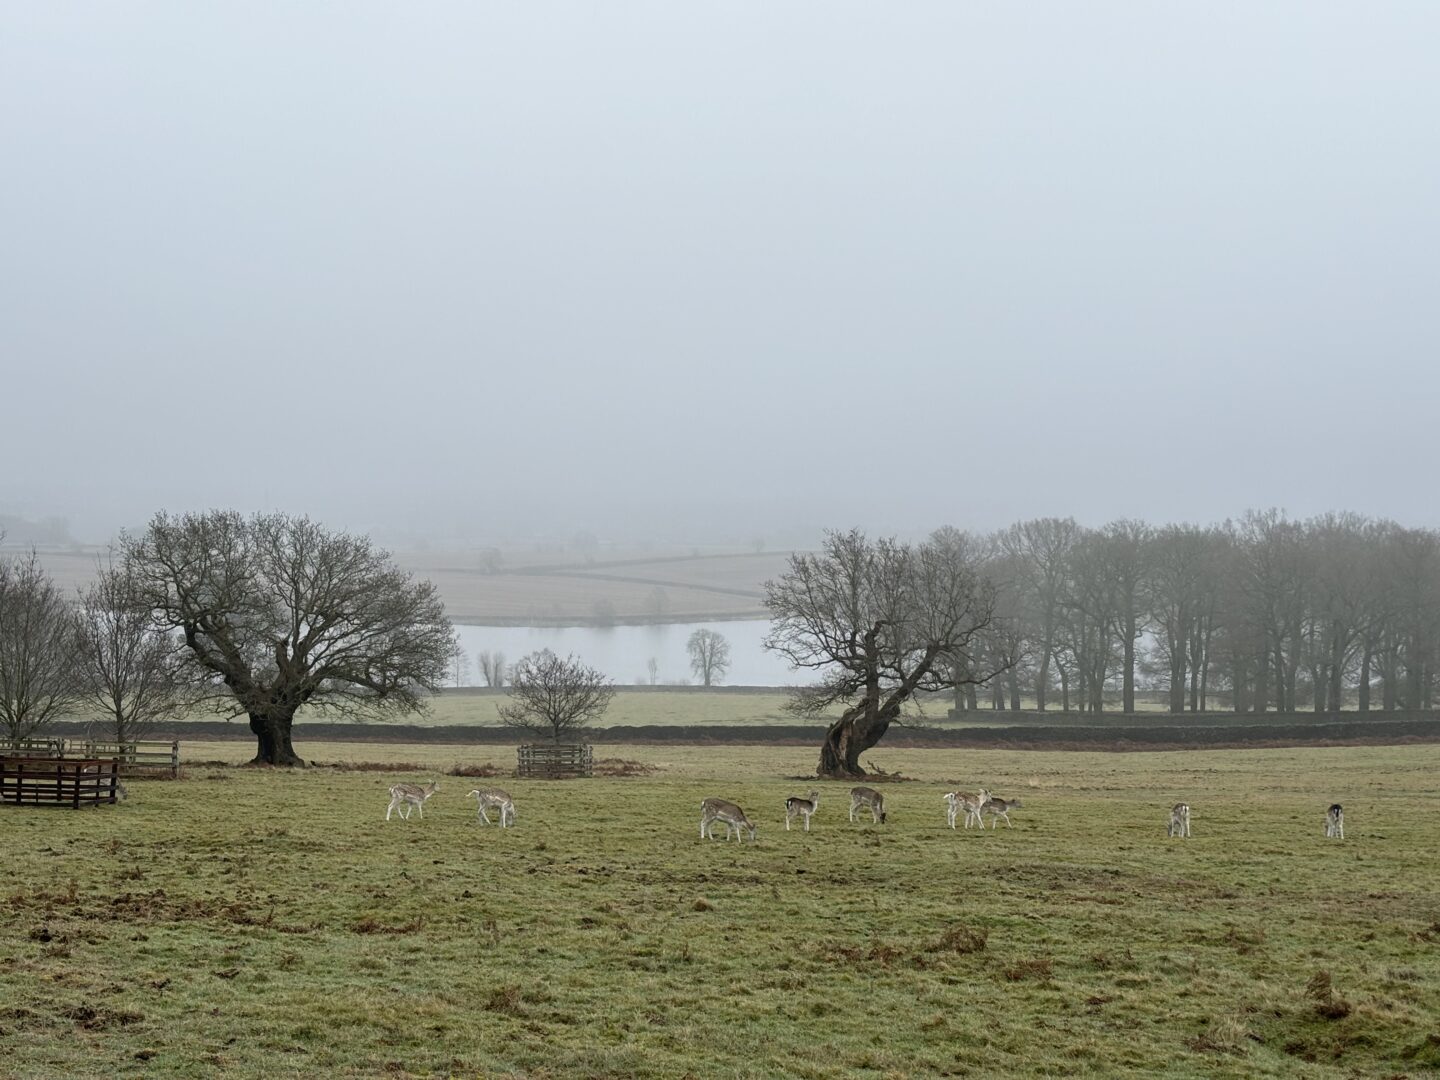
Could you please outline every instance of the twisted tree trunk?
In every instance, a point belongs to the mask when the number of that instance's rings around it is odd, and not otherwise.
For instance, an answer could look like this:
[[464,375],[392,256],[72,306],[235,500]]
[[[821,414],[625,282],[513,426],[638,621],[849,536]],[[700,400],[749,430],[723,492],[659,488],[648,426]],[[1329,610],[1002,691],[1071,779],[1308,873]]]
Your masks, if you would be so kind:
[[836,779],[858,779],[868,775],[859,762],[860,755],[878,744],[900,711],[898,704],[882,707],[877,700],[867,699],[850,708],[828,729],[822,746],[818,775],[823,778]]
[[264,714],[250,713],[250,728],[257,738],[257,753],[249,764],[291,767],[303,767],[307,764],[294,751],[291,739],[293,716],[293,712],[287,714],[281,713]]

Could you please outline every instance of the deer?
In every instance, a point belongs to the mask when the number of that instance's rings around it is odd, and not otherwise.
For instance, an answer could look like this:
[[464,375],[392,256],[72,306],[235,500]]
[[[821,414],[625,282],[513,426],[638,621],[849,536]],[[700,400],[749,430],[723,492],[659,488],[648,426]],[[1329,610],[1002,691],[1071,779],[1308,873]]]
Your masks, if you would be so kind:
[[499,824],[502,829],[514,824],[516,811],[512,797],[505,791],[498,789],[477,789],[470,792],[467,797],[477,797],[477,818],[488,826],[491,822],[486,811],[493,808],[499,810]]
[[391,812],[403,807],[401,814],[402,819],[407,820],[415,809],[419,809],[423,820],[423,805],[439,788],[438,780],[431,782],[423,787],[412,784],[402,783],[389,787],[390,800],[385,819],[390,820]]
[[736,803],[715,797],[703,799],[701,806],[700,834],[702,839],[713,839],[713,825],[718,821],[726,826],[725,840],[729,840],[732,828],[737,842],[743,842],[742,832],[748,831],[753,844],[756,840],[756,828]]
[[803,818],[804,831],[810,831],[811,818],[818,808],[819,793],[815,790],[811,790],[806,798],[792,796],[787,798],[785,802],[785,829],[789,832],[792,819],[798,816]]
[[968,830],[973,820],[983,828],[981,809],[990,796],[984,788],[975,796],[968,796],[958,791],[946,793],[941,799],[947,803],[947,822],[950,828],[954,829],[957,816],[962,809],[965,816],[964,825]]
[[1329,807],[1326,814],[1325,833],[1326,838],[1344,838],[1344,822],[1343,807],[1337,803]]
[[1189,838],[1191,834],[1190,827],[1190,809],[1187,803],[1177,803],[1171,808],[1167,828],[1167,837],[1174,837]]
[[[1023,807],[1020,800],[1008,800],[992,796],[986,799],[980,809],[980,814],[991,814],[991,827],[992,831],[998,827],[998,821],[1003,817],[1007,824],[1007,828],[1014,828],[1009,816],[1009,810]],[[984,827],[982,820],[981,825],[982,831]]]
[[850,793],[851,797],[849,820],[854,823],[857,813],[862,809],[869,809],[872,815],[872,822],[877,824],[886,823],[886,813],[883,795],[875,789],[861,786],[852,788]]

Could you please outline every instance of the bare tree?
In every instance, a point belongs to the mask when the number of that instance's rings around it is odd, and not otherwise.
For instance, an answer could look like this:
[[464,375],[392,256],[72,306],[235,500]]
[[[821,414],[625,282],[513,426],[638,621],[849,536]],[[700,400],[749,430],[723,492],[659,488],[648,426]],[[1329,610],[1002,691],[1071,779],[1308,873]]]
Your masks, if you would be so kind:
[[471,671],[471,663],[468,653],[457,639],[452,646],[448,663],[450,681],[456,688],[468,685]]
[[73,612],[61,590],[42,567],[34,549],[25,557],[0,560],[0,728],[12,746],[40,732],[48,723],[76,707],[83,690],[75,672],[78,647]]
[[110,558],[97,562],[95,582],[81,592],[76,617],[79,641],[77,671],[87,699],[108,736],[121,743],[143,738],[157,723],[180,717],[196,705],[199,686],[185,675],[180,640],[154,626],[150,611],[138,600],[135,583],[126,564]]
[[686,647],[689,654],[692,671],[708,687],[721,680],[730,668],[730,645],[722,634],[706,628],[699,628],[690,635]]
[[506,661],[505,654],[500,651],[491,652],[487,650],[479,653],[477,657],[481,675],[488,687],[501,687],[505,685],[506,677]]
[[657,685],[659,680],[659,665],[657,657],[651,656],[647,662],[648,684],[652,686]]
[[1062,604],[1070,553],[1080,534],[1080,528],[1073,519],[1044,518],[1018,523],[1003,534],[1002,542],[1014,565],[1017,584],[1026,604],[1028,617],[1031,622],[1036,662],[1036,708],[1042,712],[1046,709],[1051,661],[1056,648],[1062,614]]
[[527,655],[517,662],[512,673],[508,701],[498,709],[501,722],[505,725],[557,743],[590,723],[607,709],[615,692],[614,686],[604,674],[586,666],[572,655],[562,659],[548,648]]
[[766,584],[766,600],[773,626],[764,644],[797,667],[821,672],[821,682],[798,692],[791,707],[802,714],[818,715],[836,703],[845,706],[841,717],[830,725],[821,752],[819,775],[840,778],[864,776],[859,755],[876,745],[901,714],[902,707],[917,694],[952,690],[957,678],[983,683],[997,673],[950,662],[953,657],[970,654],[973,641],[993,621],[994,589],[973,564],[945,545],[928,543],[913,547],[888,538],[870,542],[859,530],[828,534],[821,553],[793,555],[785,575]]
[[292,722],[301,708],[342,708],[350,716],[381,717],[423,710],[427,697],[445,680],[455,633],[432,583],[414,580],[366,538],[331,532],[307,519],[272,513],[246,518],[228,510],[174,517],[158,513],[142,536],[124,538],[124,564],[157,629],[181,634],[191,667],[240,715],[246,715],[257,740],[256,764],[303,765],[292,746]]

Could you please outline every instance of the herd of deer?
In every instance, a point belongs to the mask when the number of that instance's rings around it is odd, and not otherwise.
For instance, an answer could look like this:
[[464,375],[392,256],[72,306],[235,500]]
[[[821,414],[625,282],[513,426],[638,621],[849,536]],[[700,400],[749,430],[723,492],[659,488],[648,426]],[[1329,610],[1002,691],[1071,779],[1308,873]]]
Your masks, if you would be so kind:
[[[973,796],[954,790],[943,795],[948,826],[953,830],[963,811],[965,829],[974,824],[984,831],[984,818],[989,815],[993,831],[1002,818],[1013,828],[1008,811],[1022,807],[1021,801],[998,798],[982,788]],[[736,802],[710,796],[701,802],[700,838],[712,839],[715,824],[725,825],[725,841],[733,835],[738,843],[746,832],[753,843],[758,830]],[[389,787],[390,801],[385,820],[389,821],[393,811],[406,820],[418,809],[423,819],[423,804],[440,788],[437,780],[423,786],[401,783]],[[491,825],[487,809],[497,811],[502,829],[514,824],[517,812],[511,795],[497,788],[471,790],[467,797],[477,798],[477,819]],[[868,810],[874,824],[884,824],[887,818],[883,793],[861,785],[850,790],[849,820],[854,823],[858,815]],[[812,818],[818,809],[819,791],[811,790],[806,797],[792,796],[785,799],[785,827],[788,832],[794,819],[801,819],[804,831],[809,832]],[[1166,837],[1190,838],[1190,805],[1179,802],[1170,809]],[[1344,810],[1338,802],[1326,810],[1325,837],[1344,839]]]

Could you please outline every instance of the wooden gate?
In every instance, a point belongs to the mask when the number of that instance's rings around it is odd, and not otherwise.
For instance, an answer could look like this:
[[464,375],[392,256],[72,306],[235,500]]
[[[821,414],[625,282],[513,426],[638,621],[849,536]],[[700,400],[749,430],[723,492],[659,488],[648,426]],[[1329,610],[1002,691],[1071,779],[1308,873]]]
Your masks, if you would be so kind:
[[179,775],[179,750],[178,741],[144,740],[126,742],[86,740],[81,748],[86,757],[92,759],[114,759],[118,761],[121,776],[168,776],[176,779]]
[[7,756],[0,758],[0,802],[21,805],[54,805],[76,807],[116,803],[120,764],[116,760],[51,759]]
[[557,779],[589,777],[593,774],[593,753],[590,744],[529,744],[518,747],[518,777]]

